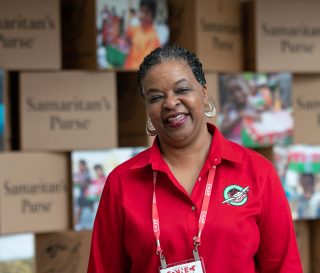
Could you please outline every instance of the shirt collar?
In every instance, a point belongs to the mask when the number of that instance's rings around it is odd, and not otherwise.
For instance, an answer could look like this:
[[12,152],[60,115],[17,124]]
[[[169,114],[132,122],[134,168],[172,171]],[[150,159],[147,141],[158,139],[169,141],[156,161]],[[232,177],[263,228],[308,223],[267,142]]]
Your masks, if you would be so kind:
[[[238,147],[239,145],[228,140],[223,136],[216,126],[215,126],[207,122],[208,131],[213,135],[208,157],[208,159],[212,165],[216,165],[220,164],[222,160],[226,160],[238,163],[243,163],[243,154]],[[141,168],[151,164],[153,170],[162,170],[167,167],[162,157],[159,145],[159,141],[158,137],[156,137],[151,147],[142,153],[145,153],[145,155],[139,157],[135,163],[131,167],[131,169]]]
[[208,129],[209,132],[213,135],[211,144],[209,154],[208,156],[212,163],[215,164],[220,164],[222,160],[226,160],[238,163],[243,163],[243,153],[241,149],[239,149],[239,145],[226,139],[222,134],[217,127],[209,123],[207,123]]

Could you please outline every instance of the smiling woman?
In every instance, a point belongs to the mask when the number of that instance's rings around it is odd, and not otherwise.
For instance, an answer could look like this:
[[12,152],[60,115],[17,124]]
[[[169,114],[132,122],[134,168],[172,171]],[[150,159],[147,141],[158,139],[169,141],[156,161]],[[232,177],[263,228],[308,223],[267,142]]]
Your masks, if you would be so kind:
[[[143,93],[146,103],[147,112],[155,128],[159,134],[162,149],[166,149],[168,145],[183,146],[191,144],[201,147],[200,143],[210,143],[211,136],[207,130],[204,113],[207,99],[206,87],[199,84],[186,64],[182,62],[170,61],[154,66],[145,77],[142,84]],[[160,82],[159,77],[162,79]]]
[[208,101],[206,82],[201,63],[192,52],[178,46],[157,48],[144,58],[138,73],[141,91],[149,117],[146,127],[148,134],[157,135],[151,147],[115,168],[108,177],[102,195],[94,225],[88,273],[194,272],[245,273],[269,272],[276,273],[302,273],[290,211],[281,183],[271,163],[261,156],[224,138],[216,127],[205,122],[207,117],[213,117],[215,110],[212,103]]

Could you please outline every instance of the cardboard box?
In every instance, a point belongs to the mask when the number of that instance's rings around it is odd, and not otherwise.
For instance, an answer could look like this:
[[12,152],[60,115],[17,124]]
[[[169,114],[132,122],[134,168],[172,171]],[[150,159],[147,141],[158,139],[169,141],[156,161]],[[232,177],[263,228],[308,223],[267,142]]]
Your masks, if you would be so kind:
[[72,231],[68,231],[59,233],[37,234],[36,237],[36,273],[86,273],[89,258],[91,239],[91,232],[87,231],[76,232]]
[[118,0],[119,1],[99,0],[92,1],[88,0],[81,1],[75,0],[64,0],[62,3],[62,17],[63,51],[64,67],[69,68],[83,68],[87,69],[106,68],[117,69],[136,70],[142,61],[144,56],[151,52],[155,48],[167,44],[169,39],[169,28],[166,23],[168,15],[166,0],[154,0],[150,5],[154,4],[155,14],[152,18],[153,8],[148,5],[140,6],[140,1]]
[[35,153],[27,153],[14,152],[10,153],[0,153],[0,185],[1,189],[0,194],[0,234],[23,232],[34,232],[57,231],[67,229],[69,224],[68,205],[68,160],[67,155],[63,154]]
[[24,233],[22,234],[6,235],[0,236],[0,272],[5,272],[9,273],[12,272],[35,273],[35,268],[34,253],[35,255],[34,234]]
[[278,1],[274,0],[266,1],[262,1],[256,0],[245,4],[246,12],[242,17],[248,21],[245,23],[246,35],[245,40],[249,45],[245,47],[246,53],[246,64],[245,69],[263,72],[277,72],[281,71],[302,72],[318,72],[320,68],[320,37],[319,26],[320,20],[318,15],[318,11],[320,7],[319,1],[297,1],[288,0]]
[[134,156],[145,149],[144,147],[127,147],[125,148],[117,148],[105,150],[93,151],[75,151],[71,153],[72,164],[73,212],[73,222],[75,230],[93,229],[94,220],[104,185],[109,174],[115,167]]
[[311,272],[314,273],[319,273],[320,271],[320,220],[313,220],[315,221],[310,221],[310,228],[311,248],[310,253],[311,255]]
[[294,224],[296,236],[297,243],[299,251],[302,264],[303,270],[304,273],[310,273],[315,271],[311,271],[310,260],[311,255],[310,248],[310,243],[314,240],[310,236],[310,229],[309,222],[307,221],[295,221]]
[[294,117],[295,125],[293,133],[293,139],[295,143],[300,143],[320,145],[320,98],[319,94],[320,82],[320,76],[316,75],[295,75],[293,79],[293,113]]
[[146,108],[144,100],[141,94],[140,87],[137,76],[137,72],[121,72],[117,74],[117,85],[118,107],[118,123],[119,147],[145,146],[149,146],[149,138],[146,133],[145,129],[147,118]]
[[219,74],[219,90],[220,106],[221,110],[218,116],[218,125],[225,137],[241,145],[252,148],[267,147],[276,144],[290,144],[292,141],[293,123],[293,119],[291,111],[291,95],[292,75],[289,73],[276,73],[272,74],[247,72],[238,74]]
[[0,0],[0,67],[10,70],[31,69],[61,69],[61,49],[60,26],[60,8],[58,0],[29,0],[31,1],[16,0],[8,1],[4,0]]
[[55,72],[21,73],[20,78],[20,108],[21,130],[21,149],[26,150],[62,150],[66,151],[78,149],[95,149],[117,147],[117,115],[115,79],[115,73],[106,71],[102,72],[87,72],[65,71],[63,72]]
[[201,1],[193,0],[169,0],[169,22],[171,33],[171,43],[180,45],[187,48],[195,53],[202,62],[206,70],[212,70],[216,72],[238,72],[243,70],[242,36],[241,13],[241,1],[205,0]]

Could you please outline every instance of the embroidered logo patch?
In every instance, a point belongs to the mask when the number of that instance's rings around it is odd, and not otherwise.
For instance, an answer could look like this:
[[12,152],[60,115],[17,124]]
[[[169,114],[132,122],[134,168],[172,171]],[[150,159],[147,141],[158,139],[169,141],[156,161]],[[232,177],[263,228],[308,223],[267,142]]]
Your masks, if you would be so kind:
[[248,186],[244,188],[238,185],[231,185],[226,188],[225,189],[223,194],[224,196],[224,201],[221,203],[224,204],[226,203],[234,206],[240,206],[246,203],[248,199],[248,195],[247,194],[249,190],[249,186]]

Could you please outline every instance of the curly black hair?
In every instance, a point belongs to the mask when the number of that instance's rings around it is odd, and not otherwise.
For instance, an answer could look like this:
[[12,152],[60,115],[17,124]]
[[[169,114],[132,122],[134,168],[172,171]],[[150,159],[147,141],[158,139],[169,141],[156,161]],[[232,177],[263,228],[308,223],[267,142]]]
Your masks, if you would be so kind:
[[154,50],[148,55],[144,59],[142,63],[140,64],[138,72],[138,79],[140,86],[140,90],[143,97],[142,87],[142,83],[147,73],[152,67],[165,61],[174,60],[180,60],[185,62],[189,66],[193,73],[197,81],[203,86],[205,86],[206,82],[205,76],[203,71],[202,64],[197,56],[192,52],[180,46],[175,45],[171,46],[160,47]]

